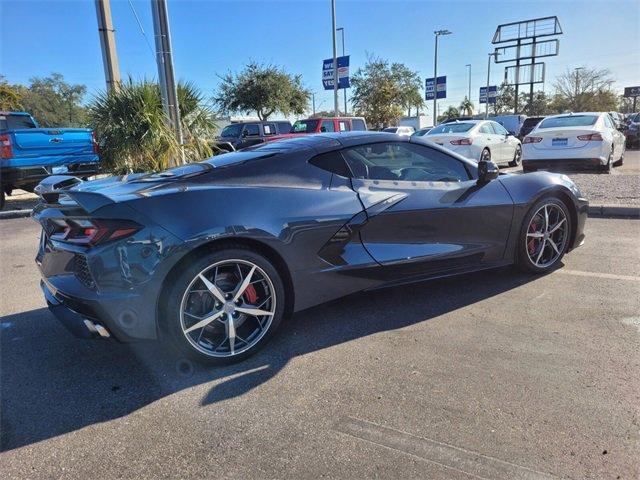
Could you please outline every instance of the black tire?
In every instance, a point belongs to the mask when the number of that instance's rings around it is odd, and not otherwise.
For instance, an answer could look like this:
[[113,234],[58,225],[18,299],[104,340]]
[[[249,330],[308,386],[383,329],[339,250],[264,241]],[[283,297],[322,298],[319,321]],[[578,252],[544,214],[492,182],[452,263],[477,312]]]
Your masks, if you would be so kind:
[[480,157],[480,161],[491,161],[491,153],[489,149],[487,148],[485,148],[481,153]]
[[[549,196],[541,199],[532,206],[525,216],[517,239],[516,252],[516,266],[521,270],[527,272],[540,274],[548,272],[556,268],[561,261],[569,246],[569,242],[572,230],[571,219],[568,209],[564,202],[558,198],[553,196]],[[558,207],[563,211],[566,222],[566,228],[564,232],[565,238],[560,254],[553,262],[543,267],[536,265],[530,258],[527,250],[529,247],[527,233],[532,219],[540,209],[546,205],[552,205]]]
[[623,165],[624,163],[624,156],[626,151],[626,147],[624,145],[623,147],[623,151],[619,160],[614,163],[615,168],[616,167],[619,167]]
[[522,149],[520,145],[518,145],[514,154],[514,158],[513,159],[509,164],[510,167],[515,167],[519,166],[522,160]]
[[0,209],[1,211],[4,207],[5,203],[5,195],[4,188],[1,188],[0,186]]
[[613,163],[613,148],[608,158],[607,164],[603,166],[601,165],[599,168],[600,172],[606,174],[610,174],[612,173]]
[[[170,280],[172,284],[169,290],[166,309],[160,313],[160,323],[170,342],[180,354],[200,363],[208,365],[225,365],[239,362],[259,351],[272,338],[284,316],[285,308],[285,297],[284,284],[276,268],[265,257],[250,249],[239,245],[208,252],[189,264]],[[249,262],[257,266],[267,275],[273,286],[275,301],[275,311],[270,324],[256,343],[246,350],[236,354],[226,354],[229,356],[213,356],[198,349],[188,341],[181,325],[181,313],[182,301],[187,289],[196,276],[212,265],[228,260],[239,260]]]

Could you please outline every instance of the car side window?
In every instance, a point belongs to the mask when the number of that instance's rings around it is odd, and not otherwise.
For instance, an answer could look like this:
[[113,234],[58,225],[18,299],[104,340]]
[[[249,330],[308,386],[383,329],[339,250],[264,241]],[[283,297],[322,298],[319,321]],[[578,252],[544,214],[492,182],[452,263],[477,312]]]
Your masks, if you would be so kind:
[[339,151],[332,151],[318,155],[310,159],[309,163],[329,172],[337,174],[347,178],[353,176],[343,157]]
[[264,124],[263,126],[264,134],[265,136],[274,135],[276,132],[275,124]]
[[445,153],[426,146],[402,142],[385,142],[364,145],[345,149],[343,155],[355,178],[374,180],[418,181],[433,182],[460,182],[469,180],[471,177],[463,162]]
[[259,124],[248,124],[246,126],[245,124],[243,131],[243,135],[250,136],[259,136],[260,134]]
[[346,131],[350,131],[348,122],[344,121],[339,121],[339,131],[341,132]]
[[359,118],[355,118],[353,119],[352,120],[352,129],[356,131],[364,131],[367,129],[363,120]]
[[323,120],[321,126],[321,132],[335,132],[333,120]]
[[508,133],[506,129],[501,125],[495,122],[491,122],[490,124],[493,128],[496,133],[496,134],[503,135],[507,135]]
[[291,124],[287,122],[277,122],[278,129],[278,133],[281,134],[286,134],[290,133],[291,129]]
[[607,126],[609,128],[614,128],[613,123],[609,115],[605,115],[604,118],[604,122],[606,127]]
[[494,132],[494,131],[489,123],[485,123],[479,128],[480,133],[487,134],[493,134]]

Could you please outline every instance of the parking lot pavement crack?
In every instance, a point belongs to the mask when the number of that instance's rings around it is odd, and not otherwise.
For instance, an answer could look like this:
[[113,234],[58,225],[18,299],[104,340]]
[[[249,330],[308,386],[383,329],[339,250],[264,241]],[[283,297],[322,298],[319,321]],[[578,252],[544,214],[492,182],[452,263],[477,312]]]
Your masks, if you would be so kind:
[[547,480],[557,478],[551,475],[463,448],[380,425],[367,421],[351,417],[344,417],[335,424],[334,430],[360,440],[397,451],[440,466],[460,472],[475,478],[486,479],[505,479]]

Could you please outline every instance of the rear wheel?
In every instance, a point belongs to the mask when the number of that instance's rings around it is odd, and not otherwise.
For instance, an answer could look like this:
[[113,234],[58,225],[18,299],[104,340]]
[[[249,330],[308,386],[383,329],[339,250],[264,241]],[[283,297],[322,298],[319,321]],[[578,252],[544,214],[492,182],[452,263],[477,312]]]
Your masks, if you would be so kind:
[[619,160],[614,163],[614,166],[618,167],[623,165],[624,161],[624,156],[626,151],[626,147],[623,143],[623,150],[619,159]]
[[535,273],[543,273],[552,269],[559,263],[567,250],[571,229],[571,220],[566,205],[559,199],[555,197],[547,197],[536,203],[525,217],[518,240],[517,251],[517,265],[522,270]]
[[264,346],[274,333],[283,317],[285,302],[284,285],[275,267],[265,258],[252,250],[241,248],[233,248],[206,254],[182,271],[172,286],[165,316],[162,320],[172,342],[181,353],[199,362],[214,365],[233,363],[247,358]]
[[612,172],[613,164],[613,148],[608,158],[606,165],[600,166],[600,170],[602,173],[609,174]]
[[522,149],[520,145],[517,145],[516,148],[513,159],[509,164],[510,167],[515,167],[520,165],[522,158]]

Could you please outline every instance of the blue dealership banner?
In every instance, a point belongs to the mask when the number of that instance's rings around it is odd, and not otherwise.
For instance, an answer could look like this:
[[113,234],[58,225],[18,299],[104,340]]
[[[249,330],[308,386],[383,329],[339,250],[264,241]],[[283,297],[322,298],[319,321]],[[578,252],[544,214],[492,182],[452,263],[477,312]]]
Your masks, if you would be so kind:
[[[495,104],[497,95],[497,86],[489,86],[489,104]],[[481,104],[487,103],[487,95],[486,93],[487,87],[480,87],[479,102]]]
[[[437,79],[437,99],[446,98],[446,76],[438,76]],[[434,100],[434,78],[427,78],[425,82],[425,96],[426,100]]]
[[[350,88],[349,75],[349,55],[345,56],[337,57],[338,77],[338,89],[343,89]],[[333,59],[331,58],[323,61],[322,81],[325,90],[333,90],[334,86],[333,63]]]

